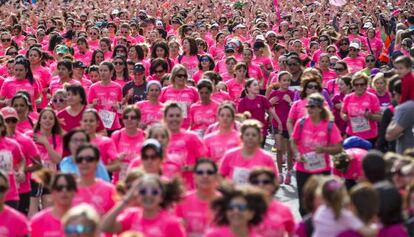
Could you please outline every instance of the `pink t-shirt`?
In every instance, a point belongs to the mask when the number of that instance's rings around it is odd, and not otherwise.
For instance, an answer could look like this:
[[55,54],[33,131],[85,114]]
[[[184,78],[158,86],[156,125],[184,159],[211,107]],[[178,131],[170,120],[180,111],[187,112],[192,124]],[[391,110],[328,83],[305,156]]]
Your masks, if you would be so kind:
[[[197,195],[196,191],[193,190],[188,192],[183,198],[180,203],[176,204],[176,215],[182,219],[184,223],[184,226],[188,236],[203,236],[206,230],[211,224],[214,216],[210,208],[210,203],[207,201],[201,200]],[[217,193],[215,194],[218,196],[221,194]]]
[[220,131],[216,131],[205,136],[204,138],[204,142],[206,146],[207,150],[207,157],[208,157],[216,162],[216,164],[220,164],[225,152],[233,148],[240,146],[241,142],[240,136],[239,132],[235,130],[232,130],[228,133],[220,133]]
[[[43,167],[56,171],[57,169],[57,164],[53,162],[49,155],[45,146],[39,143],[35,142],[35,144],[39,152]],[[47,138],[49,143],[54,149],[58,154],[62,155],[63,151],[62,142],[62,137],[59,135],[53,135]],[[32,138],[33,138],[33,132],[31,131],[26,133],[26,135]],[[41,136],[41,134],[37,133],[38,136]]]
[[57,78],[53,78],[51,82],[50,81],[49,90],[51,95],[53,95],[57,89],[63,89],[65,84],[69,85],[80,84],[80,82],[76,80],[72,79],[71,78],[68,82],[62,83],[62,82],[58,76]]
[[182,127],[186,129],[189,128],[190,124],[189,111],[191,105],[195,103],[199,100],[199,96],[195,87],[186,86],[182,89],[177,89],[171,86],[167,87],[162,89],[160,97],[160,102],[164,103],[168,101],[173,101],[178,103],[183,111],[183,115],[184,121],[183,119]]
[[334,95],[340,93],[337,79],[333,79],[329,81],[328,81],[326,85],[326,87],[328,91],[329,95],[333,96]]
[[92,205],[100,215],[106,214],[115,204],[116,191],[113,185],[100,179],[96,179],[94,184],[90,186],[82,186],[78,184],[78,189],[73,201],[73,206],[75,206],[82,203],[86,203]]
[[73,116],[66,110],[68,110],[68,106],[67,108],[60,111],[57,115],[58,119],[63,121],[61,123],[61,128],[65,131],[69,131],[72,129],[80,127],[80,122],[82,118],[83,113],[86,108],[86,106],[83,107],[83,108],[77,115]]
[[118,129],[121,127],[119,120],[118,112],[113,106],[121,102],[122,98],[122,87],[117,83],[112,81],[107,85],[103,85],[102,82],[97,82],[92,85],[89,89],[88,99],[88,103],[93,103],[94,100],[97,99],[96,109],[97,109],[100,116],[104,123],[105,127],[111,130]]
[[337,175],[337,176],[352,180],[358,180],[358,178],[362,177],[363,172],[362,169],[362,160],[364,157],[368,152],[368,151],[363,149],[357,148],[349,148],[351,149],[346,149],[345,152],[347,153],[351,160],[347,169],[345,173],[342,172],[334,168],[333,169],[333,174]]
[[114,143],[110,138],[103,136],[98,135],[93,139],[91,139],[90,143],[97,145],[99,149],[101,157],[100,158],[105,165],[107,165],[112,161],[116,159],[118,155],[116,147]]
[[181,57],[181,61],[180,62],[176,61],[186,67],[189,79],[191,79],[196,72],[198,71],[198,67],[199,61],[197,55],[191,56],[185,56],[185,55]]
[[[323,154],[315,153],[315,147],[320,146],[324,146],[336,144],[340,143],[342,140],[342,138],[339,130],[335,124],[333,124],[328,138],[328,126],[329,122],[326,120],[321,120],[318,124],[314,124],[309,117],[306,117],[303,125],[301,127],[301,120],[297,121],[294,126],[292,136],[296,143],[299,152],[303,158],[306,162],[295,162],[295,168],[297,171],[309,173],[318,173],[331,170],[330,159],[329,155],[326,153]],[[330,141],[328,145],[328,140]]]
[[[206,230],[206,235],[205,233],[204,237],[236,237],[228,226],[224,226],[220,227],[213,227]],[[252,229],[251,229],[248,236],[251,237],[262,237],[262,236]]]
[[306,98],[294,102],[292,105],[288,115],[288,119],[289,117],[292,121],[294,126],[295,122],[307,114],[306,109],[307,100]]
[[241,147],[237,147],[226,152],[224,156],[220,165],[219,172],[222,176],[233,181],[236,184],[246,184],[248,181],[248,177],[252,169],[258,167],[266,167],[272,169],[278,178],[278,170],[272,158],[272,155],[260,148],[257,149],[255,153],[252,157],[246,158],[243,156]]
[[237,104],[239,102],[241,94],[244,89],[246,81],[244,79],[242,83],[238,83],[234,78],[226,82],[226,85],[228,89],[229,94],[232,100]]
[[121,160],[120,159],[121,165],[121,169],[115,176],[112,183],[117,183],[118,180],[123,180],[126,176],[128,167],[130,162],[134,159],[140,155],[142,142],[145,140],[145,135],[142,130],[138,130],[138,133],[134,136],[129,136],[126,132],[125,128],[122,129],[115,131],[111,136],[111,138],[114,143],[118,153],[124,153],[128,154]]
[[[167,159],[174,163],[181,164],[181,169],[183,165],[194,165],[197,159],[205,155],[207,151],[203,142],[196,133],[188,131],[182,130],[177,133],[171,133],[170,141],[167,149],[168,157]],[[191,171],[184,172],[184,170],[181,174],[187,187],[191,189],[194,187],[193,175]]]
[[185,237],[186,235],[184,228],[180,221],[178,217],[166,211],[162,210],[156,217],[150,218],[145,218],[142,213],[143,211],[137,208],[129,208],[118,216],[117,221],[121,224],[122,228],[121,233],[129,230],[138,231],[142,233],[146,236],[157,237],[165,237],[169,236],[180,237]]
[[41,211],[37,213],[32,217],[30,225],[31,231],[31,237],[59,237],[64,236],[64,233],[62,224],[60,219],[56,217],[52,214],[52,210],[51,208],[47,208],[47,209]]
[[145,101],[140,101],[136,103],[136,106],[140,109],[141,113],[141,120],[140,122],[146,126],[156,123],[161,121],[163,117],[163,108],[164,108],[163,104],[159,102],[158,104],[153,104],[149,101],[147,100],[143,100]]
[[355,135],[365,139],[369,139],[373,138],[377,136],[378,128],[378,122],[371,120],[367,120],[364,116],[365,112],[368,111],[372,113],[376,113],[380,112],[380,107],[378,98],[373,94],[366,91],[362,96],[358,96],[354,93],[348,94],[344,99],[342,107],[342,111],[347,114],[348,118],[346,133],[351,136]]
[[293,233],[295,226],[295,222],[294,217],[289,207],[277,200],[272,200],[271,204],[268,207],[267,212],[261,224],[256,227],[255,226],[255,230],[264,237],[283,237],[289,234]]
[[209,48],[209,52],[215,60],[221,59],[225,54],[224,51],[224,45],[220,45],[216,44],[214,45]]
[[[22,133],[16,132],[14,136],[10,138],[15,140],[20,146],[23,155],[26,162],[26,167],[32,164],[32,159],[33,159],[37,156],[39,156],[39,152],[35,144],[31,138],[27,136]],[[19,184],[19,193],[25,193],[30,192],[31,188],[30,183],[31,172],[27,172],[25,173],[26,177],[24,182]]]
[[34,69],[32,69],[33,76],[36,81],[38,82],[39,86],[39,91],[41,91],[42,95],[42,101],[39,107],[39,108],[43,108],[47,106],[48,101],[47,96],[47,92],[46,90],[42,90],[48,88],[48,86],[51,80],[52,76],[52,75],[49,68],[41,66]]
[[[287,131],[287,129],[286,125],[288,116],[291,106],[288,102],[282,98],[286,96],[285,95],[289,96],[292,101],[293,101],[294,96],[294,92],[290,90],[285,91],[279,90],[273,90],[270,94],[268,98],[269,98],[269,102],[272,98],[276,97],[278,99],[278,103],[274,105],[275,111],[281,121],[283,127],[282,129],[283,131]],[[273,123],[274,128],[278,128],[278,125],[275,120],[272,120],[272,125]]]
[[231,98],[228,92],[222,91],[215,91],[217,92],[213,92],[211,96],[211,99],[219,104],[220,104],[225,101],[231,101]]
[[0,96],[4,97],[7,99],[12,99],[14,95],[15,95],[17,91],[27,91],[29,94],[31,98],[32,105],[34,106],[34,111],[36,108],[36,100],[39,96],[41,92],[41,88],[40,90],[39,85],[37,82],[33,82],[33,84],[29,84],[31,83],[27,80],[25,78],[24,80],[20,80],[13,78],[5,81],[4,82],[1,88],[0,92]]
[[9,189],[5,195],[5,200],[8,201],[15,200],[19,200],[17,183],[15,177],[14,170],[23,159],[22,153],[20,147],[18,143],[12,139],[5,137],[0,139],[0,170],[7,174],[8,174],[9,184]]
[[29,223],[26,217],[14,209],[5,205],[3,210],[0,213],[0,236],[3,237],[21,237],[28,236],[29,232]]
[[78,60],[82,61],[85,65],[89,65],[91,61],[93,52],[89,50],[84,53],[82,53],[78,50],[75,50],[74,57],[75,58]]
[[202,70],[198,70],[193,76],[193,79],[196,83],[197,84],[201,79],[203,72]]
[[359,56],[355,58],[353,58],[347,57],[342,60],[345,61],[347,63],[349,71],[352,73],[354,73],[360,71],[366,67],[365,60],[363,57]]
[[190,118],[191,130],[196,131],[199,135],[203,136],[205,131],[208,127],[212,123],[216,122],[219,104],[213,101],[210,102],[210,103],[206,105],[199,102],[196,103],[192,105],[191,104],[189,116]]
[[323,88],[327,88],[327,83],[331,80],[336,78],[337,76],[336,72],[334,70],[328,69],[327,71],[323,71],[322,74],[323,82],[322,80]]

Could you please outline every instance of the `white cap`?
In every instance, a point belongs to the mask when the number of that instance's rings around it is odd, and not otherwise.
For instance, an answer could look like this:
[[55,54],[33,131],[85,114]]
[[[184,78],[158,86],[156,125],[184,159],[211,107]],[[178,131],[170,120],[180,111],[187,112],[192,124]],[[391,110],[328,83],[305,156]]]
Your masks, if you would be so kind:
[[351,47],[356,49],[360,49],[360,45],[358,43],[354,42],[352,42],[349,47],[351,48]]
[[260,34],[256,36],[255,40],[258,41],[265,41],[265,37],[261,34]]
[[373,24],[370,22],[366,22],[363,26],[363,28],[367,29],[373,27]]
[[242,24],[239,24],[235,26],[234,29],[242,28],[246,28],[246,26]]
[[276,36],[277,35],[276,32],[272,31],[268,31],[265,36],[266,38],[273,34],[274,35]]

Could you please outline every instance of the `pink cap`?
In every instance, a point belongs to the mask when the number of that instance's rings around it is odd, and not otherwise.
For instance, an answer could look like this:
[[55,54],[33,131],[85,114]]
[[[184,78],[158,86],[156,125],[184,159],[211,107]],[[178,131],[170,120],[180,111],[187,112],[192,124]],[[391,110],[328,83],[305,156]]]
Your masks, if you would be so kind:
[[4,119],[13,118],[14,118],[18,119],[18,115],[15,109],[11,107],[5,107],[0,110],[0,111],[3,116]]

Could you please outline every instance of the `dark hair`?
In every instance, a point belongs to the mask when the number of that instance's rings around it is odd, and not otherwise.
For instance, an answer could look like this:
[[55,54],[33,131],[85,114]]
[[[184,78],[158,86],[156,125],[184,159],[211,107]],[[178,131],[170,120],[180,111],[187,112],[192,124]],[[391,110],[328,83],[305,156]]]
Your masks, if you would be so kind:
[[214,172],[216,173],[218,172],[218,168],[217,164],[213,160],[206,158],[199,158],[196,162],[194,166],[194,173],[197,170],[200,165],[205,164],[210,164],[213,168]]
[[370,150],[365,156],[362,161],[362,166],[364,173],[365,177],[367,178],[369,182],[374,183],[381,181],[383,181],[386,177],[386,166],[385,161],[383,158],[384,154],[381,152],[377,150]]
[[70,150],[69,147],[70,141],[73,135],[75,135],[77,133],[83,133],[86,137],[87,142],[90,142],[90,138],[88,134],[87,134],[85,130],[79,128],[75,128],[73,129],[72,129],[64,135],[62,141],[63,139],[63,149],[64,151],[68,151]]
[[180,110],[180,114],[181,113],[183,112],[181,107],[180,106],[177,102],[173,102],[171,101],[167,103],[166,104],[164,108],[164,118],[166,118],[167,114],[170,109],[176,108]]
[[108,61],[105,61],[101,62],[99,66],[106,66],[108,67],[110,71],[114,72],[114,66],[112,62]]
[[92,54],[91,59],[91,64],[90,62],[91,67],[93,65],[97,65],[96,59],[96,55],[99,53],[101,53],[104,57],[104,53],[103,51],[99,49],[95,49]]
[[[122,63],[124,67],[123,72],[123,79],[126,83],[127,82],[130,80],[129,73],[126,60],[125,57],[121,56],[115,56],[112,61],[113,62],[118,59],[118,60],[122,60]],[[116,72],[114,71],[113,73],[112,80],[116,80]]]
[[94,158],[98,160],[100,159],[100,152],[97,146],[93,144],[87,143],[83,144],[81,144],[76,151],[75,156],[75,157],[79,157],[78,156],[82,151],[86,149],[90,149],[92,150],[94,154]]
[[53,135],[61,135],[62,133],[62,132],[58,117],[56,115],[55,111],[51,108],[43,108],[39,115],[39,118],[33,129],[34,134],[35,133],[39,131],[40,131],[41,127],[41,119],[44,113],[46,112],[50,112],[53,114],[54,120],[54,124],[51,131]]
[[100,39],[99,42],[103,42],[107,44],[109,47],[108,47],[110,52],[111,50],[112,52],[111,45],[111,40],[109,38],[105,37],[104,37]]
[[23,56],[17,56],[15,59],[15,65],[18,64],[19,64],[23,65],[26,71],[26,77],[30,84],[33,85],[34,82],[35,84],[35,80],[30,66],[30,62]]
[[6,125],[5,120],[2,114],[0,112],[0,127],[2,127],[3,128],[1,133],[0,135],[1,137],[5,137],[7,134],[7,129]]
[[203,79],[198,82],[197,87],[198,91],[199,91],[203,88],[207,88],[211,94],[212,91],[213,93],[213,85],[211,81],[206,79]]
[[401,224],[404,220],[402,214],[402,198],[400,193],[398,189],[390,183],[385,181],[374,185],[374,186],[378,193],[379,197],[379,209],[378,216],[384,226],[388,226],[396,224]]
[[146,181],[149,180],[154,181],[158,184],[161,189],[162,193],[162,200],[160,204],[160,206],[164,209],[168,208],[169,207],[173,204],[181,200],[182,197],[184,192],[180,179],[177,177],[169,181],[165,181],[160,179],[159,175],[149,174],[145,174],[139,181],[141,184]]
[[87,103],[87,99],[85,90],[82,85],[78,84],[71,84],[73,85],[69,85],[64,89],[68,92],[70,92],[81,97],[81,103],[82,105],[86,105]]
[[159,57],[156,55],[156,50],[157,48],[161,48],[163,49],[165,53],[163,57],[164,58],[168,58],[169,56],[169,48],[167,42],[166,42],[162,40],[158,40],[153,43],[151,51],[151,58],[155,59]]
[[143,49],[142,48],[140,45],[137,44],[132,46],[131,45],[130,49],[133,48],[136,50],[137,54],[138,61],[139,60],[143,60],[145,58]]
[[320,92],[322,91],[322,87],[321,82],[319,78],[314,76],[308,77],[302,78],[301,82],[301,86],[302,90],[301,89],[300,95],[301,99],[303,99],[307,97],[306,90],[307,85],[312,82],[314,82],[318,84],[318,91]]
[[64,178],[67,183],[67,189],[71,191],[77,191],[77,183],[75,178],[73,174],[69,173],[55,173],[51,170],[45,169],[41,169],[43,170],[40,170],[35,173],[36,177],[40,182],[43,186],[51,190],[56,190],[58,182],[60,178]]
[[55,50],[56,46],[62,43],[63,43],[64,38],[60,35],[58,34],[54,34],[50,37],[48,47],[48,51],[50,51],[50,52]]
[[95,118],[98,123],[100,122],[100,118],[98,113],[96,109],[92,108],[88,108],[90,109],[87,109],[83,112],[82,117],[87,113],[92,113],[95,117]]
[[31,104],[30,95],[25,91],[20,91],[18,92],[12,97],[11,102],[12,107],[16,99],[23,99],[28,107],[29,107],[29,111],[33,111],[32,102]]
[[121,48],[125,51],[125,56],[129,55],[128,54],[128,50],[126,46],[118,44],[118,45],[115,46],[113,51],[112,58],[116,58],[114,57],[117,56],[116,51]]
[[151,75],[155,73],[156,69],[157,68],[161,66],[165,72],[168,72],[169,65],[165,58],[156,58],[152,60],[151,59],[150,72]]
[[360,183],[352,188],[350,193],[350,197],[352,202],[355,207],[357,216],[365,223],[369,223],[376,215],[378,211],[379,205],[379,199],[378,194],[374,187],[368,183]]
[[[190,53],[189,51],[190,56],[194,56],[197,55],[198,51],[197,45],[195,39],[191,37],[184,37],[182,41],[183,43],[185,39],[186,40],[189,42],[190,49]],[[182,54],[185,55],[185,53]]]
[[240,197],[246,200],[248,208],[249,209],[254,212],[253,218],[249,221],[249,225],[256,225],[260,224],[267,210],[267,204],[265,198],[265,196],[262,191],[255,187],[249,186],[244,186],[242,187],[222,189],[222,195],[211,202],[211,207],[214,212],[214,222],[218,225],[228,225],[229,221],[226,214],[228,207],[233,199]]
[[411,69],[413,65],[413,62],[411,58],[407,56],[400,56],[394,61],[394,65],[396,64],[400,64],[407,68],[410,68]]
[[129,105],[125,107],[122,113],[123,117],[124,116],[130,112],[131,112],[131,111],[135,113],[137,117],[137,120],[140,121],[141,119],[141,112],[139,108],[133,105]]
[[213,84],[216,85],[221,81],[223,80],[221,76],[217,73],[213,71],[205,71],[207,72],[203,72],[202,77],[202,78],[206,77],[211,81],[212,81]]
[[85,37],[82,36],[78,38],[76,42],[76,44],[79,44],[81,42],[85,44],[87,49],[89,49],[89,45]]
[[214,69],[215,68],[215,64],[214,60],[210,55],[204,54],[205,55],[201,55],[199,58],[198,69],[201,70],[202,70],[201,60],[204,58],[208,58],[208,59],[210,63],[208,70],[210,70],[210,71]]
[[277,191],[279,187],[279,183],[275,174],[274,171],[269,168],[265,167],[255,167],[250,173],[248,179],[250,184],[254,184],[253,183],[259,176],[263,174],[267,176],[272,182],[272,185],[274,185],[274,189],[273,193],[274,195]]
[[244,88],[244,90],[242,92],[240,97],[242,98],[246,97],[248,93],[247,89],[254,83],[252,82],[258,81],[254,78],[249,78],[246,82]]
[[343,76],[339,78],[339,79],[345,83],[345,85],[351,88],[352,88],[352,83],[351,85],[352,78],[348,76]]
[[71,61],[67,60],[61,60],[57,63],[57,67],[58,69],[61,65],[62,66],[66,67],[69,72],[70,77],[72,77],[73,73],[73,65]]

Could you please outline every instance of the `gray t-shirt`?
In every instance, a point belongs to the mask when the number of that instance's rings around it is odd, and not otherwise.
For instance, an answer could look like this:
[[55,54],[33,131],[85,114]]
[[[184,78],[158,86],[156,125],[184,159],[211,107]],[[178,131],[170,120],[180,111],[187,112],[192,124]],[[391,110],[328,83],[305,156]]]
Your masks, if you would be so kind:
[[414,132],[413,134],[414,126],[414,101],[409,100],[411,101],[407,101],[400,105],[396,107],[395,111],[394,120],[398,125],[404,128],[404,130],[401,136],[397,139],[396,148],[396,152],[401,154],[402,153],[408,148],[414,148]]

